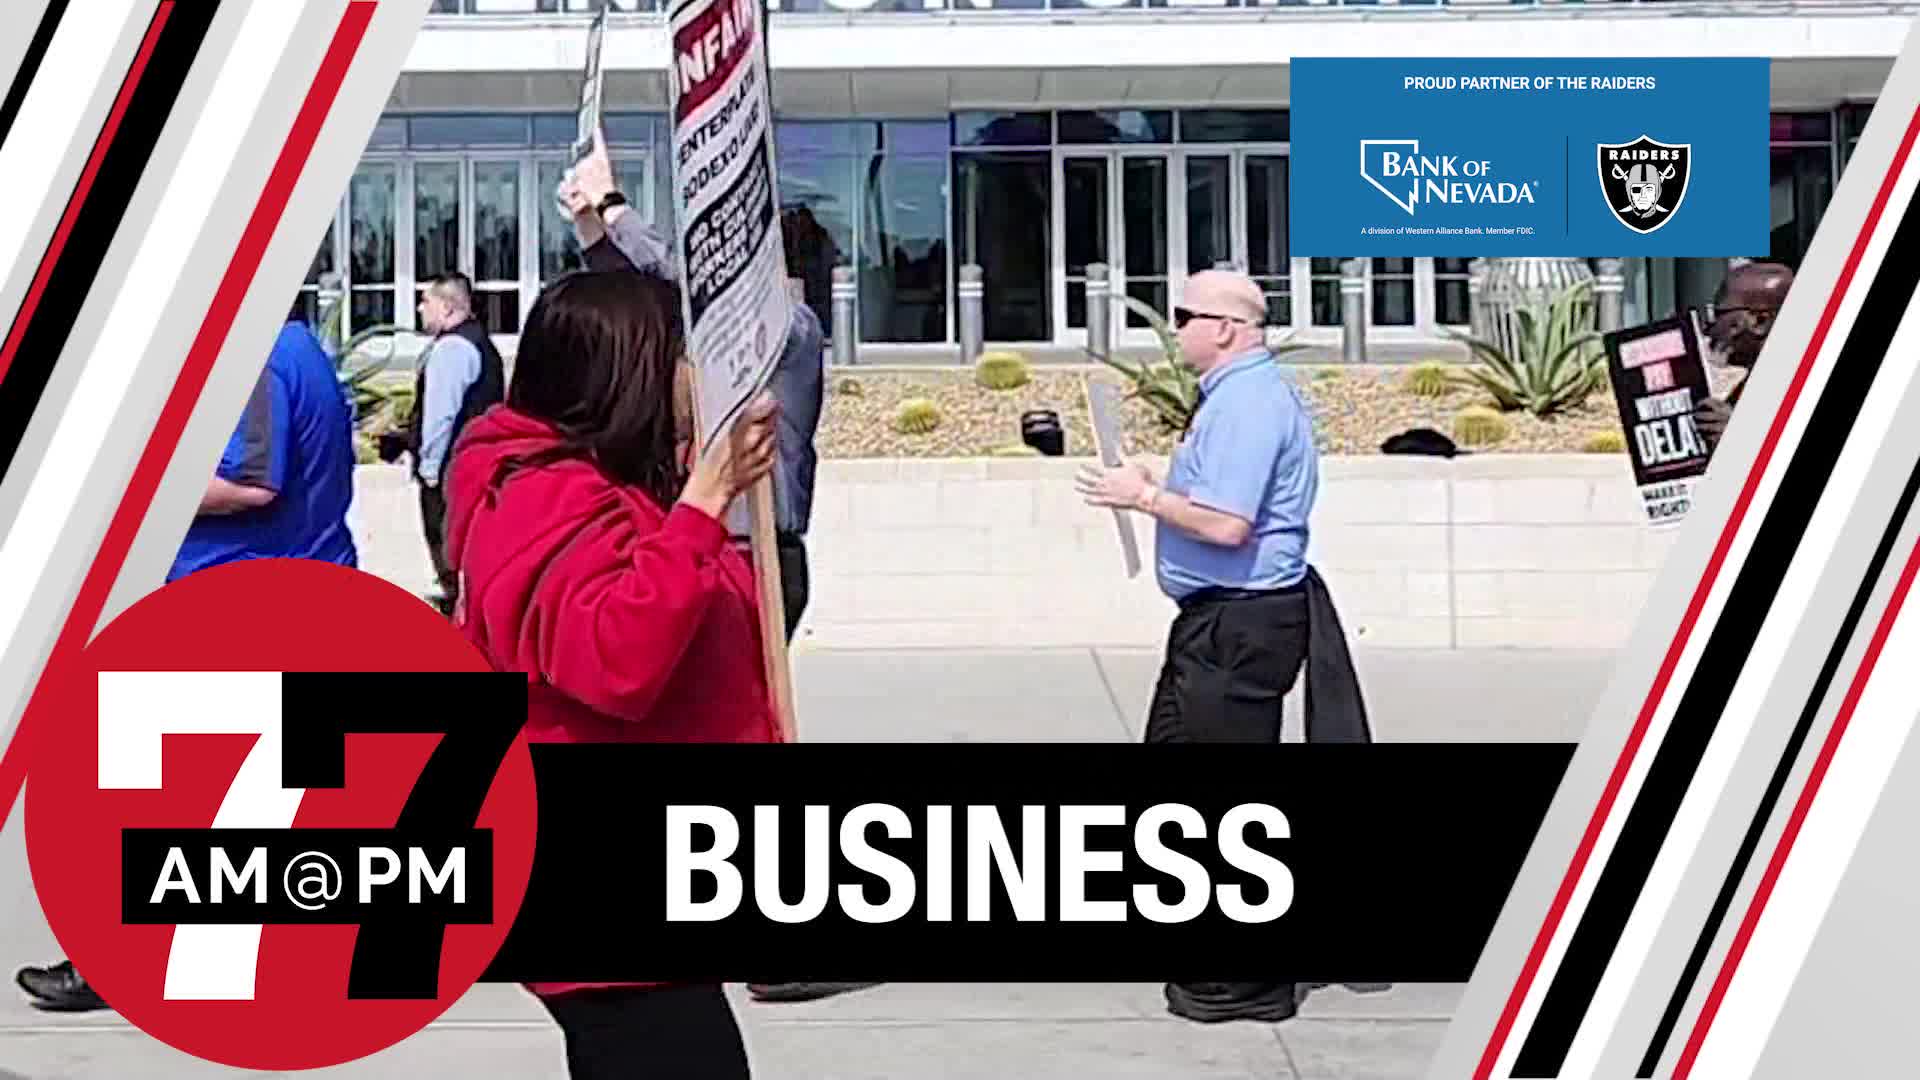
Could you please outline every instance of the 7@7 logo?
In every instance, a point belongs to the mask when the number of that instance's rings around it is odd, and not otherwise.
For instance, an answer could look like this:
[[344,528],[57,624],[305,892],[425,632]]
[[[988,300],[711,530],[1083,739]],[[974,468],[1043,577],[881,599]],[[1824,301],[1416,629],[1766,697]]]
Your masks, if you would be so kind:
[[65,955],[114,1010],[154,1038],[199,1057],[240,1068],[291,1071],[335,1065],[377,1052],[427,1026],[482,977],[514,923],[530,880],[537,816],[532,759],[525,740],[526,676],[499,672],[440,614],[403,590],[349,568],[296,560],[256,560],[197,572],[139,601],[105,628],[77,658],[49,669],[29,709],[36,736],[26,790],[25,831],[38,901]]
[[[525,706],[512,707],[516,689],[524,700],[524,680],[512,675],[440,673],[106,672],[99,673],[100,790],[157,790],[163,785],[164,736],[236,734],[257,736],[208,828],[126,828],[122,834],[123,921],[177,926],[165,978],[165,997],[177,1000],[249,1000],[255,995],[260,939],[264,925],[359,925],[347,995],[365,998],[435,998],[438,992],[440,942],[430,926],[493,922],[491,832],[472,827],[482,800],[522,724]],[[295,818],[309,790],[345,788],[345,746],[348,735],[423,733],[443,734],[392,827],[369,829],[296,829]],[[362,704],[402,692],[425,701],[465,698],[466,710],[367,711]]]

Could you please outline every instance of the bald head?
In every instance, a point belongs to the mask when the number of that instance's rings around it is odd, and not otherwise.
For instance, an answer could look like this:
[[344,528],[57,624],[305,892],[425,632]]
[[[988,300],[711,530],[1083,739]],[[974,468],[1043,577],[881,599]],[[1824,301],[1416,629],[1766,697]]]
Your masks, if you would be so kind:
[[1202,374],[1225,360],[1263,345],[1266,316],[1266,298],[1260,286],[1247,276],[1233,271],[1209,270],[1189,276],[1174,313],[1182,356]]
[[1762,262],[1744,264],[1730,271],[1718,291],[1713,318],[1707,327],[1708,342],[1731,365],[1750,368],[1757,359],[1794,282],[1792,269],[1778,263]]

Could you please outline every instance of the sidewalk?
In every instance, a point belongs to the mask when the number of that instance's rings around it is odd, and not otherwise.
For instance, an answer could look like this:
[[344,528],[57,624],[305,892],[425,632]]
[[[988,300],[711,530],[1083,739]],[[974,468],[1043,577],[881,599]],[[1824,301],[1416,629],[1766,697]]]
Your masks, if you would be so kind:
[[[1459,994],[1457,985],[1409,985],[1366,997],[1328,988],[1310,998],[1297,1019],[1281,1025],[1195,1025],[1167,1017],[1156,984],[895,984],[825,1002],[765,1007],[736,998],[760,1080],[888,1080],[892,1078],[1184,1080],[1398,1080],[1421,1077]],[[801,650],[793,660],[801,737],[813,741],[1130,741],[1137,739],[1157,669],[1158,655],[1138,650],[1063,649],[1014,652]],[[1363,650],[1356,654],[1379,738],[1392,741],[1571,740],[1578,738],[1609,673],[1613,655],[1604,652]],[[441,1021],[398,1047],[354,1065],[297,1075],[323,1080],[431,1080],[478,1077],[562,1080],[558,1033],[532,998],[514,986],[482,986]],[[38,1013],[11,992],[0,995],[0,1080],[196,1080],[257,1075],[200,1063],[151,1040],[110,1014],[68,1017]],[[16,812],[0,845],[0,964],[41,962],[59,955],[31,893]],[[1287,739],[1298,738],[1297,700],[1292,702]]]

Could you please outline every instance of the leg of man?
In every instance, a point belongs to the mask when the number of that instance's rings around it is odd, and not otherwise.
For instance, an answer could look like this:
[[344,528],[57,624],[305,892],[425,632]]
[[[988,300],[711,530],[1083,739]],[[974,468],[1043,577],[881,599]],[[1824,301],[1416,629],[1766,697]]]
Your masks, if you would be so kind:
[[443,614],[450,615],[455,609],[457,578],[447,563],[444,552],[446,505],[445,497],[439,488],[422,483],[418,485],[423,531],[432,566],[441,595],[439,602]]
[[[1187,742],[1272,743],[1280,741],[1283,698],[1296,684],[1307,650],[1307,609],[1304,594],[1289,593],[1259,598],[1198,602],[1183,609],[1170,630],[1166,659],[1149,716],[1145,741],[1152,743]],[[1200,982],[1165,985],[1168,1012],[1202,1023],[1241,1019],[1271,1022],[1289,1019],[1298,1008],[1299,987],[1287,982],[1246,983]]]

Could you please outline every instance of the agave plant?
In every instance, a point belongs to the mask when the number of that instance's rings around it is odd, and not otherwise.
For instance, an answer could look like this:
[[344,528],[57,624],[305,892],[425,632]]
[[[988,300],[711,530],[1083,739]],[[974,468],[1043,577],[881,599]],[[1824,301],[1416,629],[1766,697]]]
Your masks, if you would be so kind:
[[[1131,296],[1119,296],[1119,300],[1149,325],[1158,340],[1161,356],[1158,361],[1132,364],[1119,357],[1088,353],[1127,377],[1133,388],[1125,397],[1142,401],[1153,410],[1159,423],[1168,430],[1179,431],[1186,428],[1198,406],[1199,396],[1199,378],[1182,358],[1176,333],[1169,321],[1149,305]],[[1284,339],[1267,345],[1276,358],[1310,347]]]
[[343,290],[331,289],[324,292],[315,334],[332,359],[338,377],[353,406],[356,428],[365,433],[377,427],[388,429],[400,426],[405,419],[402,401],[411,406],[412,388],[383,385],[377,378],[385,372],[404,335],[412,333],[389,323],[364,328],[342,340],[346,296]]
[[1558,293],[1544,308],[1520,309],[1514,313],[1520,329],[1512,354],[1497,344],[1449,329],[1446,333],[1465,344],[1481,363],[1462,374],[1462,381],[1488,392],[1502,411],[1524,410],[1541,417],[1578,406],[1594,391],[1606,385],[1608,377],[1600,333],[1592,330],[1594,309],[1590,282],[1582,282]]

